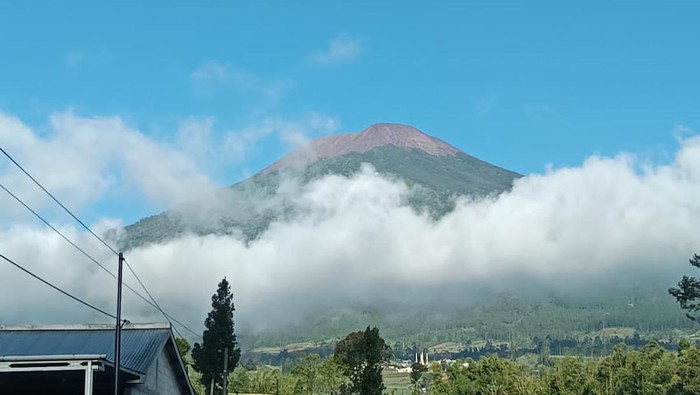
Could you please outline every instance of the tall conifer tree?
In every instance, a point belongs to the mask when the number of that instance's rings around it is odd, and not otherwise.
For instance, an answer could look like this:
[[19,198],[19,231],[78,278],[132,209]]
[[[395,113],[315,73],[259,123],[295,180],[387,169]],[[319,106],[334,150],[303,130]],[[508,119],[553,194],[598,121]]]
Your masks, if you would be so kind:
[[218,289],[212,297],[212,309],[205,320],[205,330],[202,335],[203,340],[202,344],[195,343],[191,353],[194,363],[194,368],[202,374],[200,382],[209,389],[212,382],[219,389],[223,386],[223,378],[224,356],[225,351],[228,347],[228,371],[232,372],[237,365],[240,358],[240,350],[237,346],[236,336],[234,330],[233,312],[235,311],[232,295],[228,281],[224,278],[218,285]]

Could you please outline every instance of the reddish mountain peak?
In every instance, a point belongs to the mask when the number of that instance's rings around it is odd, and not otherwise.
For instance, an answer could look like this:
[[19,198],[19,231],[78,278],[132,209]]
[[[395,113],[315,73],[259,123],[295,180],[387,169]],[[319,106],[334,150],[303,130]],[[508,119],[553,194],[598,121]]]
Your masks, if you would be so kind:
[[367,150],[385,145],[394,145],[400,147],[418,149],[435,156],[452,156],[460,152],[456,148],[436,138],[430,136],[413,127],[405,125],[388,123],[377,123],[359,133],[357,138],[354,144],[354,148],[361,149],[365,146],[369,147]]
[[375,148],[388,145],[411,149],[418,149],[434,156],[453,156],[460,152],[458,149],[436,138],[430,136],[411,126],[391,123],[377,123],[358,133],[350,133],[330,136],[312,141],[309,145],[296,150],[262,171],[263,174],[278,170],[285,167],[304,166],[317,160],[335,157],[355,152],[360,153],[367,152]]

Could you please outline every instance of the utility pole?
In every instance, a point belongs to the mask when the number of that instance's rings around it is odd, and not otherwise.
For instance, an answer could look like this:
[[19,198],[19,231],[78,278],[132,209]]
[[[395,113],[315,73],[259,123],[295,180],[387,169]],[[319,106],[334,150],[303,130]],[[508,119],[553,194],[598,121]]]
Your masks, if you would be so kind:
[[122,292],[122,273],[124,258],[121,252],[118,255],[118,266],[117,289],[117,305],[116,320],[114,350],[114,366],[115,370],[114,379],[114,395],[120,395],[119,388],[120,355],[121,347],[121,314]]
[[228,393],[227,386],[228,366],[228,347],[224,349],[224,358],[223,379],[223,395],[227,395]]

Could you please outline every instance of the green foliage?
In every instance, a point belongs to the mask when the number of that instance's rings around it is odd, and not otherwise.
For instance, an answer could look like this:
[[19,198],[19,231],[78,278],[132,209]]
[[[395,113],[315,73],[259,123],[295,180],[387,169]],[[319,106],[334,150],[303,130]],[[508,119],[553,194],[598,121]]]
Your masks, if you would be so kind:
[[175,342],[176,340],[176,344],[179,354],[183,361],[186,361],[189,353],[191,349],[191,346],[189,342],[184,338],[180,337],[176,337]]
[[637,351],[625,345],[618,345],[606,358],[587,360],[571,357],[559,358],[541,374],[529,370],[515,362],[493,356],[482,358],[478,361],[457,362],[445,369],[436,364],[432,366],[432,393],[443,395],[527,394],[532,395],[577,395],[594,394],[607,395],[630,394],[648,395],[657,394],[700,394],[700,350],[686,342],[677,354],[666,351],[656,343],[650,343]]
[[[493,395],[499,394],[518,395],[651,395],[655,394],[678,395],[700,394],[700,351],[688,341],[680,341],[682,347],[676,353],[665,350],[656,343],[650,343],[638,350],[622,345],[617,346],[610,354],[602,358],[564,357],[552,357],[551,366],[539,366],[534,370],[514,361],[492,355],[475,361],[470,359],[454,361],[449,364],[436,362],[427,367],[422,366],[415,369],[421,373],[420,377],[412,377],[414,394],[426,393],[433,395]],[[339,363],[338,356],[330,356],[324,360],[314,356],[309,356],[292,365],[289,372],[262,366],[253,371],[236,370],[232,375],[230,391],[266,394],[276,394],[278,380],[280,394],[337,394],[343,383],[342,377],[348,366]],[[361,363],[362,346],[366,331],[352,333],[345,339],[348,347],[347,359]],[[348,381],[342,393],[351,394],[379,394],[383,391],[374,382],[365,386]],[[394,387],[388,393],[410,393]],[[393,378],[400,373],[390,373]]]
[[322,393],[328,393],[335,394],[339,392],[342,387],[348,383],[348,380],[344,374],[342,366],[335,355],[328,356],[319,367],[320,382],[320,386]]
[[524,367],[508,359],[502,359],[494,355],[480,359],[481,360],[471,366],[469,372],[472,374],[473,380],[477,387],[488,393],[511,393],[515,391],[515,386],[517,379],[524,371]]
[[259,366],[254,372],[250,372],[250,378],[248,390],[249,393],[262,394],[294,394],[298,380],[292,375],[283,373],[280,369],[272,369],[266,366]]
[[223,370],[225,350],[228,349],[228,371],[234,371],[240,358],[240,350],[237,346],[236,337],[234,330],[233,314],[235,310],[229,282],[224,278],[218,285],[217,291],[212,297],[212,310],[204,321],[206,329],[203,334],[203,344],[195,343],[192,352],[195,369],[202,374],[200,381],[207,389],[214,381],[215,387],[223,387]]
[[700,351],[697,347],[688,346],[680,351],[677,360],[677,369],[673,378],[675,394],[700,394]]
[[[453,392],[450,381],[448,376],[445,372],[440,364],[433,364],[430,369],[432,374],[433,381],[431,386],[431,390],[432,394],[437,395],[451,395]],[[411,378],[413,382],[413,368],[412,368]]]
[[291,374],[298,378],[295,388],[295,394],[304,395],[308,394],[313,395],[318,388],[318,384],[320,377],[320,357],[316,353],[308,356],[301,361],[292,369]]
[[382,364],[391,358],[391,350],[379,333],[378,327],[372,328],[368,326],[365,331],[360,331],[351,333],[337,343],[336,347],[335,356],[349,382],[343,385],[341,389],[342,394],[381,395],[385,388],[382,377]]
[[249,373],[246,369],[242,368],[236,368],[233,372],[231,376],[228,381],[228,391],[236,393],[248,393],[251,389],[251,378]]
[[207,391],[200,381],[201,375],[202,374],[193,369],[188,369],[188,374],[189,378],[194,390],[195,394],[199,395],[203,395],[208,392]]
[[250,390],[255,393],[274,393],[276,385],[276,381],[278,377],[278,371],[264,367],[261,367],[255,371],[253,378],[252,383]]
[[548,371],[544,379],[545,386],[549,389],[549,393],[554,394],[581,394],[586,393],[588,375],[592,373],[587,371],[585,366],[582,360],[571,357],[566,357],[557,363],[554,368]]
[[286,373],[284,370],[261,365],[250,371],[240,368],[233,372],[229,381],[229,392],[239,393],[276,394],[279,386],[279,394],[309,395],[318,394],[338,394],[342,385],[348,382],[342,370],[335,357],[331,356],[323,360],[317,355],[311,355],[290,365],[290,369]]
[[[686,310],[692,313],[695,312],[700,311],[700,278],[683,276],[677,288],[670,288],[668,292],[677,300],[683,310]],[[689,261],[691,265],[697,268],[700,268],[700,255],[694,254],[692,258]],[[697,318],[690,314],[687,314],[688,318],[696,322]]]
[[410,376],[411,382],[415,387],[419,381],[424,373],[428,371],[428,367],[420,363],[417,362],[413,364],[412,363]]

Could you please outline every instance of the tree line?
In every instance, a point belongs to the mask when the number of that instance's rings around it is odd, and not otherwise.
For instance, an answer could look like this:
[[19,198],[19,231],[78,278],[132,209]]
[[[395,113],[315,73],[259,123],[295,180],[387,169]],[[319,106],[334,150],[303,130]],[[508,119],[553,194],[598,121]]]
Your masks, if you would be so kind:
[[414,363],[410,387],[386,389],[382,377],[383,365],[388,361],[391,352],[382,341],[377,328],[368,328],[364,331],[353,332],[340,342],[336,353],[324,359],[313,353],[286,369],[258,366],[253,371],[240,367],[230,375],[228,393],[304,395],[355,394],[368,395],[390,394],[473,395],[530,395],[597,394],[606,395],[629,394],[660,394],[681,395],[700,394],[700,349],[688,341],[682,339],[676,352],[667,351],[657,343],[651,342],[637,350],[624,344],[617,345],[609,356],[601,358],[590,358],[569,356],[541,358],[535,366],[529,366],[511,358],[502,358],[495,354],[475,360],[471,359],[436,361],[427,366]]
[[700,394],[700,350],[684,340],[677,353],[668,352],[656,343],[650,343],[637,350],[623,344],[618,345],[608,357],[589,359],[571,356],[546,360],[535,369],[531,369],[513,360],[492,355],[478,360],[457,361],[449,365],[436,363],[423,372],[412,377],[415,393],[427,393],[437,395],[481,395],[512,394],[532,395],[587,394],[615,395],[620,394]]

